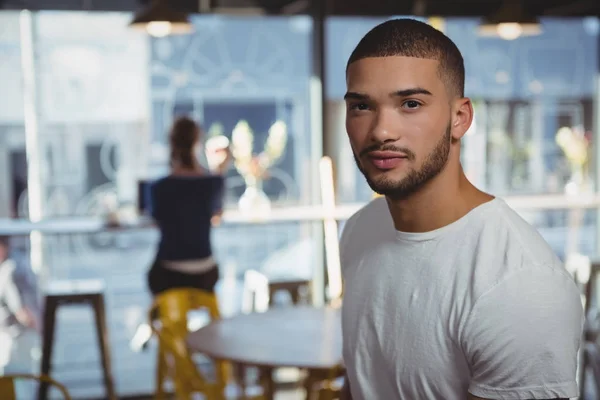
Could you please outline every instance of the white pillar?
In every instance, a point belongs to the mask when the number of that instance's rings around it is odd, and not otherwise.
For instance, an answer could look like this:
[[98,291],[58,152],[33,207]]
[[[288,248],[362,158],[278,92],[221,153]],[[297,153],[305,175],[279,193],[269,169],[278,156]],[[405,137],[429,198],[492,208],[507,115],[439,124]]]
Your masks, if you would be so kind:
[[[43,219],[43,195],[42,170],[41,166],[42,160],[42,152],[39,131],[39,100],[37,91],[38,87],[36,71],[35,30],[33,14],[27,10],[22,10],[20,16],[21,50],[21,62],[23,77],[24,119],[26,142],[28,210],[29,220],[36,221]],[[30,259],[32,270],[39,274],[43,265],[43,246],[41,232],[32,232],[30,236]]]

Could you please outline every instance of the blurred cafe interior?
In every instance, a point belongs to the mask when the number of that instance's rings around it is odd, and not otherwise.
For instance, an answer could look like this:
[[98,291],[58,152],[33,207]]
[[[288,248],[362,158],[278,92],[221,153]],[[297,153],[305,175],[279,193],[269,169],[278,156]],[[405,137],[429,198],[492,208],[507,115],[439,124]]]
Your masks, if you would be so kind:
[[[193,398],[187,394],[199,391],[201,398],[304,399],[337,399],[343,373],[338,305],[343,301],[338,242],[345,220],[375,196],[356,167],[345,131],[345,66],[351,51],[368,30],[387,19],[405,15],[427,22],[448,35],[462,51],[467,72],[466,93],[473,101],[476,119],[462,142],[462,163],[470,180],[481,188],[503,198],[543,235],[579,285],[587,316],[578,377],[582,400],[600,399],[600,308],[598,279],[600,255],[600,2],[591,0],[187,0],[0,0],[0,262],[20,273],[14,283],[0,270],[0,304],[7,303],[11,284],[27,299],[26,313],[11,323],[5,307],[0,309],[0,374],[32,374],[8,384],[0,378],[0,398],[12,398],[2,390],[15,390],[19,399],[51,398],[106,399]],[[211,169],[211,148],[233,147],[232,161],[224,172],[223,212],[212,231],[213,256],[218,262],[218,277],[213,298],[174,297],[169,304],[153,303],[146,276],[154,261],[159,238],[148,197],[151,183],[170,172],[169,130],[176,119],[185,116],[202,126],[200,164]],[[163,338],[151,318],[155,307],[185,314],[183,331]]]

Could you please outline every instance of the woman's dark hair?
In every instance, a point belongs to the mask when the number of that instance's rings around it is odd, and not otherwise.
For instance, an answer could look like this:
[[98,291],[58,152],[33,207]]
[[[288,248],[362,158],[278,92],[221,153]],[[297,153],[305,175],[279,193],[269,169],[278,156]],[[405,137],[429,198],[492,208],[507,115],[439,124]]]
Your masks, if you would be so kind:
[[170,154],[170,161],[172,166],[176,165],[185,168],[192,169],[197,167],[197,161],[194,152],[194,148],[200,137],[200,128],[195,121],[187,117],[178,117],[173,124],[169,136],[171,153]]

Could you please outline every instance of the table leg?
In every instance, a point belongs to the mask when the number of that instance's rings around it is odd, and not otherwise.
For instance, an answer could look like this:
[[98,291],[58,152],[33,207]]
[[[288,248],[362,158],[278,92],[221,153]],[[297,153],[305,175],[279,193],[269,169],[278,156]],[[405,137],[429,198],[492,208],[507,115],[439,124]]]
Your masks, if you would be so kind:
[[303,384],[306,394],[305,400],[311,400],[313,397],[313,386],[315,382],[314,375],[313,377],[313,372],[309,370],[304,380],[304,386]]
[[111,400],[116,400],[117,398],[112,374],[110,348],[108,338],[108,330],[107,326],[104,301],[102,297],[98,296],[94,301],[92,305],[96,321],[96,331],[99,344],[105,387],[106,397]]
[[[45,302],[44,312],[42,353],[41,368],[40,374],[51,376],[52,358],[54,340],[57,309],[58,305],[55,301],[46,299]],[[38,400],[47,400],[48,384],[43,382],[38,385]]]
[[247,400],[246,391],[246,366],[238,363],[232,365],[234,380],[240,391],[239,399],[243,400]]
[[264,396],[265,400],[274,400],[274,396],[275,390],[273,378],[273,368],[265,367],[260,367],[260,377],[262,385],[264,392]]

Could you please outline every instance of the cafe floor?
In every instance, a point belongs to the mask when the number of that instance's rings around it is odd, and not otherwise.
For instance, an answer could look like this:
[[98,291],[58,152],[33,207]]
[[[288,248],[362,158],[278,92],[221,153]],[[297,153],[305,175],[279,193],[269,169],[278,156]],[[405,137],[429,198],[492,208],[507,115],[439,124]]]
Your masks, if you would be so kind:
[[[289,389],[287,390],[280,390],[275,396],[275,400],[304,400],[304,395],[303,397],[304,391],[297,389]],[[152,400],[155,398],[152,396],[139,396],[137,397],[124,397],[120,400]]]

